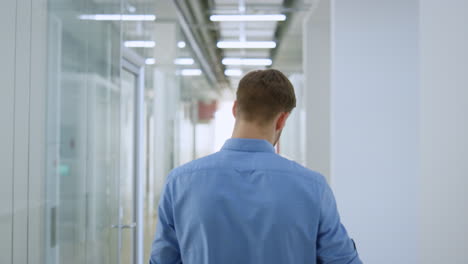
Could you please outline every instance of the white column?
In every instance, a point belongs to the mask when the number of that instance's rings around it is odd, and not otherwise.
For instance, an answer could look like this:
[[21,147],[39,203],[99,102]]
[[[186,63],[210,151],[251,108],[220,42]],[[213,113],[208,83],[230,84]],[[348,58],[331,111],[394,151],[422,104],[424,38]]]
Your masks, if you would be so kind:
[[42,210],[44,204],[43,197],[44,185],[45,105],[46,75],[44,71],[46,62],[44,52],[46,25],[45,16],[46,6],[43,0],[36,1],[26,0],[12,1],[8,0],[3,2],[0,11],[0,34],[6,38],[0,42],[0,57],[3,61],[0,65],[0,78],[2,85],[0,89],[0,121],[2,125],[0,132],[0,248],[0,263],[26,263],[28,259],[41,263],[42,259],[43,230],[44,226]]
[[154,153],[154,175],[150,175],[154,178],[154,186],[155,198],[159,199],[159,196],[163,188],[167,173],[169,169],[167,163],[167,158],[169,150],[167,140],[167,116],[168,112],[167,109],[168,105],[167,98],[167,88],[169,85],[168,74],[160,70],[154,70],[154,88],[155,92],[154,101]]
[[287,121],[287,124],[283,130],[280,140],[280,153],[287,158],[295,161],[301,164],[305,164],[305,148],[304,144],[305,140],[305,134],[304,132],[306,123],[305,120],[305,109],[303,91],[303,75],[295,73],[289,76],[288,77],[294,87],[296,98],[296,108],[292,112]]
[[305,45],[305,66],[307,113],[307,166],[326,174],[335,193],[342,220],[356,244],[364,263],[394,264],[417,263],[417,209],[419,181],[418,126],[419,101],[418,86],[418,0],[395,1],[353,0],[322,0],[305,23],[304,31]]
[[15,66],[15,37],[14,39],[16,28],[15,29],[16,11],[16,1],[5,1],[0,9],[0,34],[5,37],[0,43],[0,58],[2,58],[2,63],[0,63],[0,79],[2,83],[0,90],[0,120],[2,128],[0,132],[0,179],[2,183],[0,187],[0,263],[12,263],[12,237],[13,219],[12,215],[13,211],[13,153],[14,147],[13,142],[14,136],[14,110]]
[[45,238],[51,235],[46,233],[44,226],[46,225],[46,215],[50,216],[47,210],[45,199],[46,193],[51,189],[46,189],[46,169],[47,151],[46,145],[47,107],[48,101],[47,94],[51,84],[47,82],[48,78],[47,71],[48,71],[47,64],[48,63],[46,50],[50,43],[48,43],[48,23],[47,0],[36,0],[31,2],[32,6],[31,41],[31,57],[30,61],[31,73],[31,97],[30,106],[29,161],[29,192],[28,196],[29,200],[28,235],[28,260],[39,264],[45,261],[44,255],[46,254],[44,245],[45,241],[51,242]]
[[15,95],[14,102],[15,106],[14,121],[14,173],[13,190],[14,194],[13,198],[14,202],[13,213],[13,263],[26,263],[27,259],[25,252],[28,241],[28,235],[27,231],[29,203],[28,198],[29,164],[28,160],[29,152],[29,139],[30,129],[29,125],[30,115],[29,111],[30,103],[30,93],[31,85],[30,81],[31,31],[31,2],[27,0],[17,1],[16,16],[16,52],[15,56],[16,60],[15,65]]
[[364,262],[384,264],[410,264],[417,263],[417,204],[419,184],[418,121],[419,108],[418,79],[418,0],[390,1],[360,0],[353,1],[343,0],[334,0],[332,7],[332,76],[331,99],[331,182],[345,223],[356,240]]
[[421,84],[421,178],[421,193],[420,197],[421,207],[420,231],[421,263],[427,264],[446,263],[468,263],[468,29],[468,1],[462,0],[437,1],[432,0],[420,0],[420,6],[421,58],[420,62]]
[[154,50],[154,55],[156,62],[156,67],[154,71],[154,129],[155,133],[154,138],[154,175],[155,179],[154,184],[156,199],[158,199],[161,192],[167,175],[171,168],[171,154],[173,150],[173,125],[176,116],[178,97],[178,87],[176,82],[174,62],[177,52],[177,25],[173,22],[162,23],[162,22],[155,24],[155,38],[160,40]]
[[330,175],[330,69],[330,0],[319,1],[304,20],[303,29],[303,42],[304,46],[303,51],[304,80],[303,93],[305,97],[304,104],[304,108],[306,112],[306,133],[305,137],[306,151],[305,156],[306,165],[310,168],[320,172],[328,179]]

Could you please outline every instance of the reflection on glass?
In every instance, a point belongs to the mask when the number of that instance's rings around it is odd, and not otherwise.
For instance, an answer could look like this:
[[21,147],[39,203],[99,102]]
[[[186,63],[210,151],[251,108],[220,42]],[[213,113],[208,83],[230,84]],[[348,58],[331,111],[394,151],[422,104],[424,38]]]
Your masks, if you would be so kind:
[[[131,228],[136,221],[136,189],[135,158],[136,88],[138,76],[122,67],[123,50],[128,49],[133,56],[146,63],[145,69],[146,101],[144,118],[147,122],[144,131],[145,144],[144,207],[144,246],[144,263],[148,260],[156,225],[158,200],[168,171],[176,165],[194,158],[200,150],[196,143],[197,121],[196,114],[198,102],[210,88],[177,25],[175,11],[172,6],[161,1],[121,0],[47,0],[47,59],[48,84],[47,105],[47,174],[45,222],[43,248],[45,264],[71,264],[94,263],[114,264],[134,263],[134,258],[137,254],[135,228]],[[189,58],[184,62],[174,60],[178,58]],[[156,15],[162,22],[153,19]]]
[[[122,217],[122,224],[131,226],[136,222],[135,215],[135,209],[134,205],[135,199],[135,140],[135,94],[137,82],[136,76],[126,70],[122,70],[122,81],[121,116],[121,143],[120,182],[120,189]],[[135,228],[122,229],[122,247],[121,251],[122,257],[122,263],[133,263],[135,239]]]
[[118,197],[117,193],[119,152],[119,128],[120,90],[119,86],[120,70],[120,24],[109,21],[98,21],[80,20],[79,15],[89,13],[98,9],[106,13],[119,13],[120,0],[112,1],[100,5],[90,0],[77,1],[67,0],[48,0],[48,103],[47,130],[47,168],[46,221],[44,250],[45,264],[118,263],[118,238],[115,230],[110,227],[118,221]]

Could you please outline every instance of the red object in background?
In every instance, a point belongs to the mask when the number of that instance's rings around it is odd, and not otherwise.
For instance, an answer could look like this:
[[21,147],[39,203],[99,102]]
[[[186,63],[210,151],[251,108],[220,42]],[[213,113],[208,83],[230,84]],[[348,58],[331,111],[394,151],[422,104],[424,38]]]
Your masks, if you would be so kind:
[[199,122],[206,122],[212,120],[217,109],[217,101],[213,101],[209,103],[206,103],[202,101],[199,101],[198,104],[198,118]]

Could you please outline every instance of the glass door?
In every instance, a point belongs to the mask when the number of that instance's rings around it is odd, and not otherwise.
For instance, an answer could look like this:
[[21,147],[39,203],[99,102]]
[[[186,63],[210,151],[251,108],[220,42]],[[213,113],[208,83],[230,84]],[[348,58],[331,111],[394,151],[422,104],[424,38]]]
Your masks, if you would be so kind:
[[136,220],[135,208],[136,194],[135,164],[136,142],[135,138],[136,134],[135,127],[136,106],[135,93],[137,89],[137,77],[134,73],[130,72],[126,69],[122,69],[122,76],[121,121],[121,149],[120,204],[120,216],[122,224],[120,227],[121,237],[121,264],[134,263],[134,254]]
[[142,253],[140,240],[142,236],[141,230],[142,226],[142,193],[141,189],[142,177],[142,154],[143,150],[141,133],[143,130],[142,126],[143,114],[143,101],[140,99],[143,92],[143,72],[142,68],[135,65],[124,59],[122,62],[121,79],[120,122],[120,161],[119,196],[119,219],[117,224],[112,226],[118,230],[119,244],[119,264],[138,264],[142,263],[141,257]]
[[[47,16],[47,51],[47,96],[46,179],[44,213],[44,264],[114,264],[118,262],[118,234],[111,226],[117,223],[119,214],[120,111],[121,26],[111,21],[85,21],[77,18],[81,14],[89,14],[92,1],[50,0],[41,2],[47,3],[47,12],[40,12]],[[98,6],[102,13],[119,12],[114,7],[120,4],[121,0],[112,0]],[[40,264],[43,260],[29,260]]]

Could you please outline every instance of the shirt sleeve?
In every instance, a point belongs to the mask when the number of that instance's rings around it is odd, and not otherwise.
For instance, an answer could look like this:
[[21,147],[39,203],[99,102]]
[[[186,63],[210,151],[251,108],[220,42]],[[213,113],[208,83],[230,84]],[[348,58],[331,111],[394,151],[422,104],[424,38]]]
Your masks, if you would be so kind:
[[179,245],[177,239],[173,216],[173,210],[171,193],[170,182],[168,181],[165,185],[159,202],[158,211],[158,222],[156,228],[156,233],[154,241],[152,245],[152,250],[149,264],[177,264],[182,263]]
[[353,241],[349,237],[346,230],[340,221],[340,217],[337,208],[334,196],[329,186],[325,182],[325,187],[322,195],[321,204],[319,226],[317,244],[317,263],[322,264],[362,264],[357,252]]

